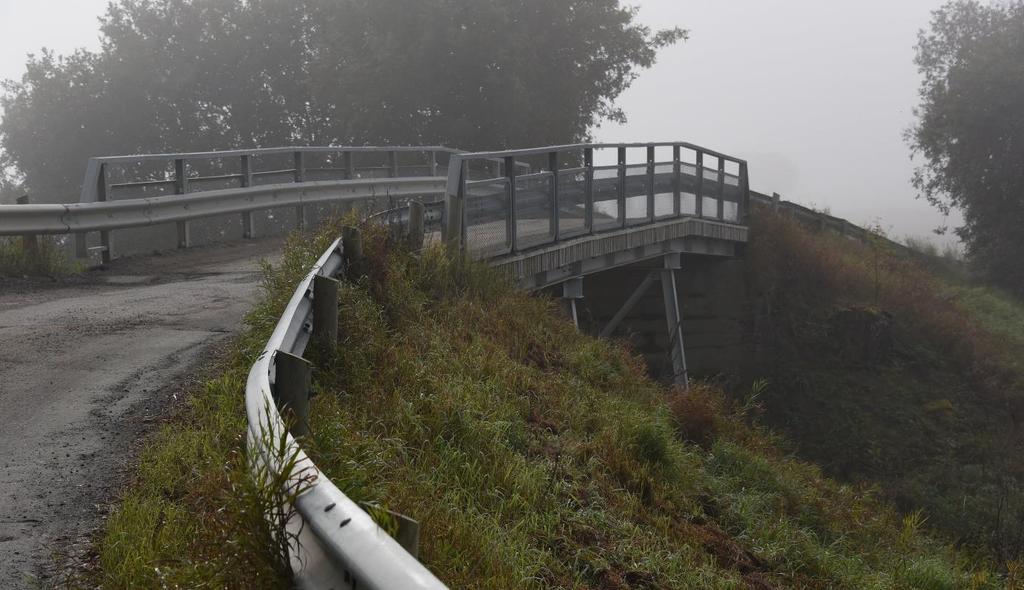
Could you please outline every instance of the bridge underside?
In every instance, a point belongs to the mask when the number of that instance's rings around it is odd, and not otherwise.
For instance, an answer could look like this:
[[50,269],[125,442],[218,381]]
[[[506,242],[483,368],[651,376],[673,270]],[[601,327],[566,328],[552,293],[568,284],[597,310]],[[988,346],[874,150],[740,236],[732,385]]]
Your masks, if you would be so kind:
[[563,241],[551,246],[493,260],[491,265],[508,274],[519,287],[529,290],[538,290],[584,276],[673,254],[696,254],[723,257],[735,257],[738,245],[746,243],[748,236],[748,228],[740,225],[687,217],[640,227],[635,227]]
[[[641,325],[647,341],[657,348],[643,351],[650,360],[663,358],[665,362],[651,363],[652,374],[670,375],[674,382],[687,386],[689,371],[684,340],[687,331],[684,324],[685,296],[692,272],[688,267],[705,266],[716,258],[723,262],[736,256],[740,246],[748,240],[748,229],[744,226],[696,218],[679,218],[643,227],[636,227],[573,239],[552,246],[494,260],[491,264],[510,275],[519,287],[529,290],[540,290],[561,285],[561,293],[553,293],[563,298],[567,312],[575,324],[603,336],[610,336],[618,332],[637,335],[637,318],[643,318]],[[580,318],[580,305],[584,306],[584,318]],[[660,283],[660,290],[651,288]]]

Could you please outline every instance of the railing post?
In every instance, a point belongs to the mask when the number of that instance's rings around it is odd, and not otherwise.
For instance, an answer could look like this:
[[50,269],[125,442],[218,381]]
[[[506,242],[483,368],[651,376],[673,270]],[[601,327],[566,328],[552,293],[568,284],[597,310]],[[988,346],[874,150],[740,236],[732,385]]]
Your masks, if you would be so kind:
[[593,185],[594,181],[593,156],[593,148],[589,147],[584,149],[584,180],[585,202],[585,224],[587,233],[590,234],[594,232],[594,204]]
[[[38,253],[39,247],[38,237],[34,234],[22,234],[22,246],[24,251],[30,256],[34,256]],[[16,203],[20,205],[26,205],[30,204],[30,199],[28,195],[25,195],[16,199]]]
[[560,198],[559,191],[559,161],[557,152],[550,152],[548,160],[549,167],[552,173],[551,182],[551,191],[552,213],[549,225],[549,231],[556,243],[560,238],[560,217],[559,202]]
[[703,217],[703,205],[704,193],[703,189],[704,183],[704,173],[703,152],[697,149],[695,157],[695,164],[696,168],[695,173],[695,216],[699,218]]
[[430,170],[429,176],[437,176],[437,153],[433,150],[429,152],[429,158],[428,162]]
[[655,205],[656,207],[654,182],[655,178],[655,147],[652,145],[647,147],[647,195],[648,221],[653,223],[655,219]]
[[718,187],[717,218],[724,221],[724,204],[725,182],[725,160],[720,156],[718,156]]
[[745,224],[749,222],[750,210],[750,191],[748,165],[745,161],[740,164],[740,184],[742,204],[742,214],[739,218],[740,223]]
[[[175,159],[175,194],[179,195],[183,195],[187,193],[189,189],[187,162],[184,158]],[[189,221],[177,221],[177,247],[182,250],[191,246],[191,239]]]
[[389,166],[389,177],[394,178],[399,176],[398,152],[393,150],[388,152]]
[[[241,167],[240,174],[240,185],[244,188],[251,187],[253,183],[252,164],[250,155],[242,155],[240,162]],[[243,239],[254,239],[256,235],[254,212],[248,211],[242,213],[243,235]]]
[[465,182],[465,176],[467,172],[467,162],[459,156],[453,156],[448,167],[448,180],[446,185],[445,202],[445,216],[444,241],[451,252],[461,252],[465,246],[464,237],[466,233],[464,220]]
[[[97,182],[97,202],[105,202],[108,200],[109,187],[108,168],[106,163],[101,163],[99,166]],[[108,264],[113,260],[113,240],[111,230],[100,230],[101,254],[101,263]]]
[[325,276],[315,275],[313,282],[313,328],[312,339],[332,352],[337,346],[338,334],[338,319],[339,281]]
[[516,180],[517,172],[515,158],[511,156],[504,159],[506,177],[508,180],[508,186],[509,206],[507,220],[507,229],[509,238],[510,250],[514,254],[517,250],[517,200],[516,195],[517,191]]
[[[301,183],[305,181],[305,167],[304,152],[300,151],[296,151],[293,155],[294,161],[294,183]],[[305,207],[301,204],[295,207],[296,213],[296,226],[299,231],[306,229]]]
[[617,151],[618,168],[617,207],[621,227],[626,227],[626,203],[625,194],[626,172],[626,147],[619,147]]
[[306,436],[310,433],[309,424],[309,399],[311,387],[312,366],[306,359],[278,350],[274,358],[275,372],[274,394],[279,407],[282,413],[293,422],[291,430],[292,435],[296,437]]
[[681,145],[673,145],[673,216],[678,218],[681,214]]

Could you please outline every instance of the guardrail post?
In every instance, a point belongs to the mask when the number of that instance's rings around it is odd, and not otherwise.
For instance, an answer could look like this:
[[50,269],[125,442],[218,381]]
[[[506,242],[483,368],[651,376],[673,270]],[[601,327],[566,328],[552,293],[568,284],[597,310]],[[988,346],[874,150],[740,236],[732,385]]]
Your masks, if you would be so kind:
[[[38,254],[39,248],[38,236],[34,234],[22,234],[22,246],[24,251],[31,256]],[[30,199],[28,195],[25,195],[16,199],[16,203],[20,205],[26,205],[30,204]]]
[[337,347],[338,333],[338,321],[339,281],[325,276],[315,275],[313,282],[313,326],[312,339],[328,349],[333,351]]
[[559,181],[559,161],[557,152],[551,152],[549,155],[549,167],[552,173],[551,186],[552,215],[549,222],[549,231],[556,243],[560,238]]
[[655,178],[655,146],[647,146],[647,195],[648,221],[653,223],[655,219],[655,205],[656,207],[654,182]]
[[388,151],[389,169],[389,177],[394,178],[399,176],[398,151]]
[[717,212],[717,218],[724,221],[724,200],[725,182],[726,178],[725,173],[725,160],[720,156],[718,156],[718,170],[717,175],[718,179]]
[[294,165],[294,183],[301,183],[305,181],[305,167],[304,152],[300,151],[296,151],[293,155]]
[[291,430],[292,435],[296,437],[306,436],[310,433],[309,424],[309,401],[311,385],[312,366],[306,359],[278,350],[274,358],[275,372],[274,394],[280,410],[285,417],[293,422]]
[[508,180],[509,209],[507,219],[507,228],[511,253],[517,252],[517,217],[516,180],[517,172],[515,158],[510,156],[505,158],[505,173]]
[[627,219],[626,214],[625,184],[626,182],[626,147],[619,147],[617,151],[618,168],[617,205],[618,214],[620,219],[620,226],[625,228]]
[[704,173],[703,152],[697,149],[695,157],[695,216],[699,218],[703,217],[703,205],[704,193],[703,189],[704,181]]
[[[106,163],[101,163],[99,166],[97,182],[97,202],[105,202],[108,200],[109,187],[108,168]],[[113,249],[114,245],[111,230],[100,230],[101,254],[101,263],[108,264],[113,260]]]
[[681,146],[677,145],[673,145],[673,216],[678,218],[681,214]]
[[88,254],[87,233],[74,233],[75,245],[75,258],[81,260],[88,259]]
[[430,169],[429,176],[437,176],[437,153],[434,151],[430,151],[428,158],[428,164]]
[[[187,162],[184,158],[175,159],[175,194],[179,195],[183,195],[187,193],[189,188]],[[190,247],[191,243],[190,227],[188,221],[179,221],[177,224],[177,247],[181,249]]]
[[414,250],[418,250],[422,248],[424,243],[425,223],[425,207],[423,203],[417,201],[413,201],[408,204],[409,210],[409,234],[408,238],[410,248]]
[[[242,155],[240,162],[241,167],[240,174],[240,185],[244,188],[251,187],[253,183],[253,177],[251,155]],[[242,212],[243,234],[243,239],[254,239],[256,235],[254,211]]]
[[343,153],[343,162],[346,172],[346,179],[351,180],[355,179],[356,174],[355,169],[354,157],[352,152],[348,151]]
[[593,189],[594,179],[593,148],[588,147],[584,149],[584,180],[585,202],[585,224],[587,233],[593,233],[594,229],[594,198]]
[[346,267],[350,267],[358,263],[361,259],[363,255],[363,247],[361,233],[358,227],[345,227],[342,232],[343,254],[346,265]]

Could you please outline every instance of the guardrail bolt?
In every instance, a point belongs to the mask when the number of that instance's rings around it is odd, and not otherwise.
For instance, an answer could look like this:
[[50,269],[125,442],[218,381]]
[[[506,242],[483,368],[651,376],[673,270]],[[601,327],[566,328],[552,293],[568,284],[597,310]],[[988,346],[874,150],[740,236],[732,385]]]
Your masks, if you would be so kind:
[[309,424],[309,401],[311,386],[312,366],[306,359],[279,350],[275,357],[275,373],[274,396],[281,411],[287,420],[292,421],[291,434],[296,437],[306,436],[310,433]]
[[338,319],[339,281],[328,277],[316,275],[313,282],[313,340],[332,351],[336,348],[338,337]]

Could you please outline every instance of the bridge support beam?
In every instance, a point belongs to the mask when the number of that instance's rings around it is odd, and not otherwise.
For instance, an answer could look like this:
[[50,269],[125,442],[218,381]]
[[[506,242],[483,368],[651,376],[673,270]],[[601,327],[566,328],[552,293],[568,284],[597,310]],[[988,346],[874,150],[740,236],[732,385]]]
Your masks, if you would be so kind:
[[563,292],[562,297],[563,306],[567,316],[571,319],[575,327],[578,329],[579,325],[577,309],[577,300],[583,299],[583,279],[579,277],[565,281],[562,285]]
[[679,307],[679,299],[676,281],[675,271],[681,268],[680,254],[669,254],[664,257],[665,268],[660,271],[666,322],[669,333],[669,352],[671,356],[673,371],[673,382],[688,389],[688,379],[682,328],[682,318]]

